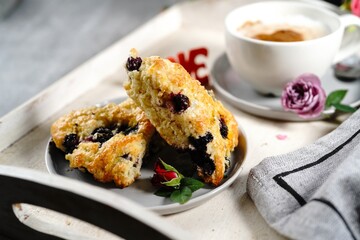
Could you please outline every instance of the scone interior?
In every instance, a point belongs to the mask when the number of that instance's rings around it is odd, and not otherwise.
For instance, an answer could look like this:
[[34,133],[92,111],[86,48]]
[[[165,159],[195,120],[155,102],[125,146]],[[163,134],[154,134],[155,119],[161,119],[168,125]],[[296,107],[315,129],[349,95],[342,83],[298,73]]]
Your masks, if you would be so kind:
[[52,139],[56,146],[66,153],[65,157],[70,163],[71,168],[85,169],[92,174],[97,181],[106,182],[114,181],[116,185],[123,187],[127,187],[137,179],[140,175],[140,169],[142,165],[142,160],[144,156],[149,142],[155,130],[155,129],[147,118],[142,110],[136,106],[133,100],[129,99],[118,105],[113,103],[100,107],[91,107],[84,109],[74,111],[58,119],[51,127],[51,133]]
[[210,93],[197,81],[193,79],[181,65],[156,56],[145,58],[138,57],[136,51],[132,50],[131,55],[128,60],[126,66],[128,74],[128,80],[125,84],[124,87],[128,94],[145,113],[148,118],[155,127],[163,139],[173,146],[182,149],[188,149],[191,151],[192,159],[198,166],[198,175],[203,178],[205,182],[211,183],[214,185],[219,185],[224,176],[224,173],[229,164],[230,154],[238,143],[238,130],[237,123],[231,113]]

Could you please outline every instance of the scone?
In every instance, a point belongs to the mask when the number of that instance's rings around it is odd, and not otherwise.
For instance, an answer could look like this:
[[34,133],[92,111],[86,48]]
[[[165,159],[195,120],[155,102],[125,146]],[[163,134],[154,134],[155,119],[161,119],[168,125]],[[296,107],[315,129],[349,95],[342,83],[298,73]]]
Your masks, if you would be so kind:
[[91,107],[72,112],[58,119],[51,127],[51,133],[52,139],[56,146],[66,153],[65,157],[70,163],[71,168],[85,169],[92,174],[97,181],[106,182],[114,181],[116,185],[122,187],[127,187],[139,177],[143,158],[148,144],[155,130],[155,129],[147,118],[142,110],[130,99],[129,99],[118,105],[111,103],[101,107]]
[[156,128],[160,135],[171,145],[178,148],[191,150],[192,159],[198,167],[198,175],[203,178],[205,182],[215,185],[219,185],[229,164],[230,154],[238,143],[238,130],[237,123],[232,114],[210,93],[197,81],[193,79],[181,65],[156,56],[141,59],[137,55],[136,50],[132,49],[131,54],[127,61],[126,66],[128,74],[128,80],[124,86],[128,94],[145,113],[147,117]]

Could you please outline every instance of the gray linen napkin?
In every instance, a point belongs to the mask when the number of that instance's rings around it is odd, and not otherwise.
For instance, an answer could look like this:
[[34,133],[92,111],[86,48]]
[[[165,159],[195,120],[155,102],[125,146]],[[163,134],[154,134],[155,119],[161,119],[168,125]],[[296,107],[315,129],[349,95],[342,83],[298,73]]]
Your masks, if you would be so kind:
[[247,191],[261,214],[270,226],[283,235],[295,239],[360,239],[360,112],[359,110],[333,131],[312,144],[290,153],[278,156],[265,158],[262,162],[250,171],[247,184]]

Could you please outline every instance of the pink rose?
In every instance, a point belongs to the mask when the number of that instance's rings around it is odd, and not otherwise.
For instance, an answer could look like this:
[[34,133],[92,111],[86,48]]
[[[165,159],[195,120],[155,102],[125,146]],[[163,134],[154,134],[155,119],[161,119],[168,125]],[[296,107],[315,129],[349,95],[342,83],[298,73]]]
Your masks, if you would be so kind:
[[352,0],[351,3],[351,10],[353,14],[360,17],[360,0]]
[[302,74],[293,81],[288,83],[287,84],[282,92],[281,101],[284,110],[288,111],[292,111],[296,113],[303,118],[314,118],[319,116],[322,112],[324,110],[326,98],[326,94],[321,85],[320,79],[316,75],[312,74]]

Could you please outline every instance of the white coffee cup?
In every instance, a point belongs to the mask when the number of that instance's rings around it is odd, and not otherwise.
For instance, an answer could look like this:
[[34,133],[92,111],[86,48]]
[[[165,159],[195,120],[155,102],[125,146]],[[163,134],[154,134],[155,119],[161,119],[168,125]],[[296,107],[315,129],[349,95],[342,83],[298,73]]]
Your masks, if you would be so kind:
[[[226,51],[230,64],[240,77],[241,81],[246,81],[258,92],[266,94],[271,93],[276,95],[280,95],[286,83],[292,80],[303,73],[311,73],[315,74],[321,78],[332,64],[350,55],[360,51],[360,18],[350,14],[338,15],[326,9],[308,3],[292,1],[264,1],[242,6],[231,11],[227,16],[225,20],[226,34]],[[245,35],[252,33],[246,29],[246,24],[259,23],[263,25],[290,25],[307,29],[320,35],[310,40],[291,42],[281,42],[258,40]],[[344,29],[352,24],[358,26],[354,31],[346,31],[344,34]]]

